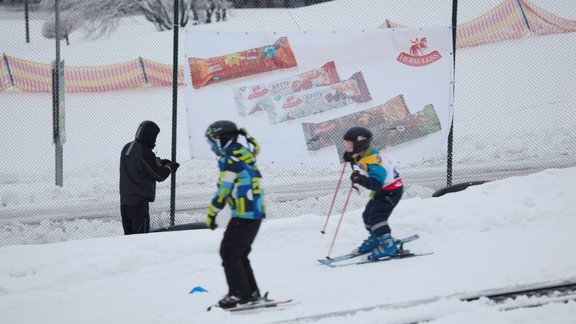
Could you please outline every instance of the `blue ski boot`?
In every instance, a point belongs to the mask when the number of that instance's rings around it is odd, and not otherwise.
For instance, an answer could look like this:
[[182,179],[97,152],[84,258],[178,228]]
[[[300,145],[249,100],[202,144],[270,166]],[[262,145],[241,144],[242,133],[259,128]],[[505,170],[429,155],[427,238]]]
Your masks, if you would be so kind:
[[379,246],[378,237],[376,236],[371,232],[368,238],[364,240],[362,244],[360,246],[353,250],[353,253],[358,253],[362,254],[370,252]]
[[379,245],[371,252],[370,259],[374,260],[385,257],[395,257],[398,253],[398,248],[396,245],[395,241],[390,234],[386,234],[377,238]]

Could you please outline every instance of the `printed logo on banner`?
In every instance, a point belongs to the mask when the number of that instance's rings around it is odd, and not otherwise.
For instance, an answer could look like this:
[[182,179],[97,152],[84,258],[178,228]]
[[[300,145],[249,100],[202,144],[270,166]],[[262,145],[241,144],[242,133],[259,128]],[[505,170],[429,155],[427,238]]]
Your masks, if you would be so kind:
[[269,92],[268,89],[260,87],[261,86],[255,86],[252,90],[252,91],[248,97],[248,99],[253,99],[264,96],[265,94]]
[[285,109],[289,109],[294,107],[298,105],[304,101],[293,96],[291,96],[287,98],[287,100],[283,103],[282,108]]
[[421,38],[416,38],[416,40],[410,40],[411,44],[409,48],[409,53],[401,52],[396,60],[406,65],[418,67],[428,65],[437,61],[442,57],[438,51],[434,51],[430,53],[426,54],[425,53],[428,48],[426,36]]

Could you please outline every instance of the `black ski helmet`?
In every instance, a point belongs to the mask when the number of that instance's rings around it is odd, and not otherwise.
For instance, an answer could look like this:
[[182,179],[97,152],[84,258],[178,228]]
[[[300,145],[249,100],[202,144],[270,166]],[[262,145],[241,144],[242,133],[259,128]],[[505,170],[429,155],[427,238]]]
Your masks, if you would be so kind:
[[222,148],[227,145],[229,141],[236,142],[239,132],[237,127],[235,123],[231,121],[225,120],[221,120],[213,123],[209,125],[206,131],[205,136],[211,139],[215,140],[219,140]]
[[372,132],[366,128],[362,127],[352,127],[344,134],[343,139],[353,142],[353,153],[360,153],[366,150],[370,146],[372,138]]

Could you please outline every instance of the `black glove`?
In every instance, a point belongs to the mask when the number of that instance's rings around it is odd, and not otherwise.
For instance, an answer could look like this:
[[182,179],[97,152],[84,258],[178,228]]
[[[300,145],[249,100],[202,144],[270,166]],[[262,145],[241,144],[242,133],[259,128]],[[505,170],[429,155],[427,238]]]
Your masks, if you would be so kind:
[[367,186],[369,181],[368,177],[365,176],[361,174],[360,173],[358,170],[356,170],[351,174],[350,178],[352,182],[356,184],[356,183],[361,185],[365,187]]
[[343,155],[343,160],[346,162],[354,163],[355,161],[354,156],[353,158],[353,153],[351,152],[345,152]]
[[179,163],[175,162],[170,162],[169,164],[169,168],[170,168],[172,172],[176,172],[176,171],[179,167],[180,166]]
[[161,161],[160,160],[161,166],[165,166],[169,164],[170,163],[172,162],[168,159],[163,159]]

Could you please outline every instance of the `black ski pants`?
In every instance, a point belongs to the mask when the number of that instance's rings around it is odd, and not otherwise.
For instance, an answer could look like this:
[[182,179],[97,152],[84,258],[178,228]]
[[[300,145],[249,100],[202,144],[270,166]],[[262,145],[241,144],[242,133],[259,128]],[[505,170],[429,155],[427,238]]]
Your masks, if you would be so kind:
[[146,200],[142,199],[135,205],[121,205],[121,209],[122,223],[125,235],[148,233],[150,232],[150,225],[149,202]]
[[232,218],[229,223],[224,234],[220,249],[220,253],[229,290],[228,294],[237,296],[243,299],[248,298],[254,291],[259,290],[256,281],[248,256],[251,251],[251,246],[257,234],[261,224],[261,220],[252,220],[248,219]]

